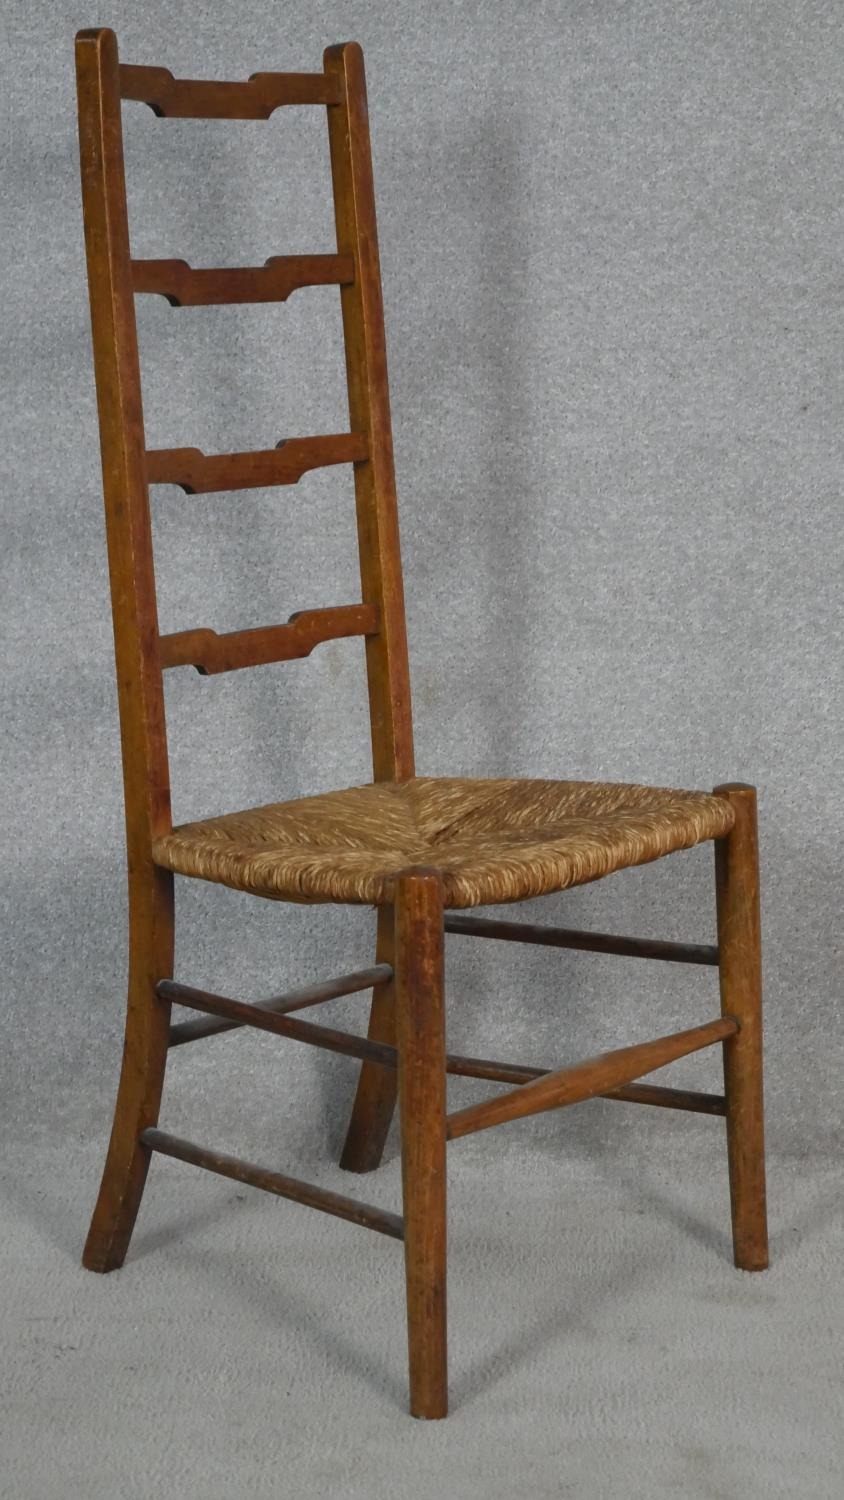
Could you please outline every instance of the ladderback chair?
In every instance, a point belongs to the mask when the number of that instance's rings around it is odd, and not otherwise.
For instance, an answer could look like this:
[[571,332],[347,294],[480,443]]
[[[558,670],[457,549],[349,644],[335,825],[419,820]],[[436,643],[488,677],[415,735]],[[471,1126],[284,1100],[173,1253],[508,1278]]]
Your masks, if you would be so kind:
[[[415,773],[381,288],[362,52],[355,43],[328,48],[318,74],[259,73],[239,83],[179,80],[164,68],[121,65],[112,30],[81,31],[76,46],[83,197],[124,771],[129,893],[129,982],[124,1056],[108,1157],[83,1257],[89,1270],[111,1271],[124,1261],[153,1152],[168,1155],[403,1240],[405,1249],[411,1412],[430,1419],[446,1415],[446,1142],[469,1132],[597,1096],[725,1117],[735,1263],[748,1271],[767,1265],[761,1054],[760,940],[755,793],[749,785],[725,784],[708,793],[571,781],[425,778]],[[130,255],[121,130],[121,100],[140,101],[164,118],[266,119],[282,105],[320,105],[327,111],[337,252],[274,257],[252,269],[195,269],[181,260],[134,260]],[[282,301],[295,289],[328,283],[340,288],[349,402],[348,433],[294,438],[262,451],[208,455],[195,448],[148,449],[144,437],[134,294],[159,293],[176,306]],[[205,675],[306,656],[321,642],[350,635],[364,638],[374,777],[370,784],[172,826],[162,672],[189,664]],[[170,634],[158,632],[148,487],[166,483],[194,493],[291,484],[315,466],[353,465],[361,582],[361,601],[298,613],[288,621],[219,635],[209,626]],[[702,1025],[551,1070],[446,1054],[443,957],[444,932],[716,967],[720,978],[720,1012]],[[168,1049],[245,1024],[362,1060],[341,1165],[360,1174],[378,1166],[397,1096],[400,1108],[403,1212],[399,1215],[176,1137],[158,1127]],[[277,901],[361,903],[378,911],[374,966],[251,1004],[174,981],[174,877],[200,878]],[[619,937],[449,913],[553,893],[704,842],[714,841],[718,946]],[[656,1068],[717,1042],[723,1044],[724,1094],[697,1093],[637,1081]],[[290,1013],[371,988],[372,1002],[366,1039],[295,1017]],[[445,1104],[448,1073],[503,1083],[506,1091],[450,1114]],[[198,1014],[173,1023],[174,1003]]]

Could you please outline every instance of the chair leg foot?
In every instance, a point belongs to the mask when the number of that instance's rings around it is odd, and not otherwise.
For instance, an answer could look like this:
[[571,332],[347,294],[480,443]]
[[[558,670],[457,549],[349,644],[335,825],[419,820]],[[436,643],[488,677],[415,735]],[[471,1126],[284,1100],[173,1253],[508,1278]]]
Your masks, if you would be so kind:
[[411,1415],[427,1419],[445,1418],[448,1408],[446,1322],[446,1100],[442,892],[438,875],[420,870],[399,876],[396,893],[396,1020],[402,1148],[402,1163]]
[[[380,1165],[395,1107],[397,1094],[396,1070],[367,1060],[362,1065],[347,1133],[339,1165],[349,1172],[367,1173]],[[373,993],[368,1030],[369,1039],[395,1046],[395,986],[393,982],[377,987]],[[378,912],[376,962],[395,966],[394,921],[392,907],[381,907]]]
[[722,1012],[737,1017],[741,1029],[724,1043],[726,1121],[735,1266],[748,1271],[764,1270],[769,1264],[766,1200],[763,1087],[761,953],[756,795],[752,786],[726,785],[714,789],[729,800],[735,812],[735,825],[727,837],[716,841],[716,887]]
[[[137,1143],[137,1136],[144,1125],[133,1130],[136,1144],[134,1150],[110,1146],[97,1201],[82,1256],[83,1268],[94,1272],[106,1273],[120,1268],[124,1262],[145,1185],[150,1153]],[[117,1108],[120,1112],[121,1079]]]
[[84,1268],[102,1273],[118,1269],[125,1259],[146,1181],[150,1152],[139,1141],[140,1132],[157,1123],[167,1057],[170,1004],[157,998],[154,987],[160,979],[171,976],[173,957],[173,909],[172,876],[163,871],[155,871],[142,890],[130,891],[130,951],[128,1000],[123,1060],[111,1136],[103,1176],[82,1259]]

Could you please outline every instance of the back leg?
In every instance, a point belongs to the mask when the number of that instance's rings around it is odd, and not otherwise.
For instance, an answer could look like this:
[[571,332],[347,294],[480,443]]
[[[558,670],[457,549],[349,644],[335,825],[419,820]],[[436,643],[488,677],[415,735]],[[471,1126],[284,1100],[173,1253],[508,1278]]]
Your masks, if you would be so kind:
[[[361,1173],[372,1170],[380,1164],[397,1099],[397,1077],[395,1069],[387,1068],[367,1059],[362,1065],[340,1164],[346,1170]],[[373,991],[368,1032],[369,1039],[395,1046],[396,1037],[394,980],[376,987]],[[376,963],[388,963],[395,969],[394,913],[392,906],[379,908],[377,922]]]
[[151,1153],[137,1139],[143,1130],[157,1124],[167,1056],[171,1004],[158,999],[154,988],[160,980],[172,977],[174,932],[173,876],[152,866],[130,878],[130,946],[127,1014],[123,1058],[112,1131],[101,1185],[83,1254],[83,1265],[89,1270],[104,1272],[119,1268],[124,1262],[144,1188]]

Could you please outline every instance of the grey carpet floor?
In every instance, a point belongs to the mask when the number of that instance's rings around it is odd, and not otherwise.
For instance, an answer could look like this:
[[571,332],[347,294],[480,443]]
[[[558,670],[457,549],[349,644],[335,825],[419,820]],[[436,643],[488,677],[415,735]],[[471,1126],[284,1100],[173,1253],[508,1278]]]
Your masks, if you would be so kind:
[[[840,1171],[773,1159],[770,1176],[774,1264],[768,1274],[749,1276],[731,1267],[720,1121],[670,1121],[660,1149],[623,1106],[595,1102],[586,1111],[623,1110],[631,1123],[624,1151],[603,1154],[567,1137],[565,1124],[537,1145],[523,1125],[460,1145],[450,1162],[450,1349],[452,1412],[446,1423],[417,1423],[407,1416],[401,1247],[372,1234],[160,1158],[154,1165],[130,1257],[121,1273],[99,1278],[80,1269],[79,1250],[100,1166],[100,1148],[69,1136],[61,1150],[39,1145],[30,1153],[28,1183],[5,1168],[0,1238],[4,1340],[0,1494],[13,1500],[231,1500],[235,1496],[503,1500],[516,1496],[641,1500],[839,1500],[844,1492],[844,1320],[841,1297],[844,1232]],[[397,1207],[400,1181],[394,1150],[360,1195]],[[354,1190],[356,1179],[310,1161],[307,1168],[325,1184]]]

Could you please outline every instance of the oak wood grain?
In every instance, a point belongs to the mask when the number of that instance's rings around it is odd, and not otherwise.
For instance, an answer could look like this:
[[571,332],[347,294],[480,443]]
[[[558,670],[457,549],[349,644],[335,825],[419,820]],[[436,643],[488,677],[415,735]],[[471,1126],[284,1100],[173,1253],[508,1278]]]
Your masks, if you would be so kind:
[[338,101],[338,88],[335,80],[320,74],[262,72],[254,74],[247,80],[238,82],[178,79],[167,68],[122,64],[119,73],[120,94],[124,100],[145,103],[158,117],[242,120],[267,120],[276,109],[284,106],[308,104],[332,104]]
[[[380,1164],[397,1099],[397,1077],[394,1069],[386,1068],[373,1061],[365,1061],[362,1066],[346,1136],[339,1163],[345,1170],[361,1173],[373,1170]],[[394,980],[373,991],[368,1028],[369,1039],[392,1046],[396,1043]],[[394,912],[391,905],[377,909],[376,962],[394,967],[395,931]]]
[[714,945],[688,944],[652,939],[636,938],[501,920],[449,914],[444,922],[447,933],[623,956],[710,966],[718,965],[718,948]]
[[164,669],[190,665],[202,675],[215,675],[223,672],[307,657],[318,645],[331,640],[372,634],[378,631],[377,613],[371,606],[349,605],[294,613],[286,624],[220,634],[207,627],[162,635],[159,640],[160,660]]
[[374,776],[378,780],[405,780],[414,774],[410,685],[380,266],[363,55],[356,42],[326,49],[323,68],[338,90],[338,102],[327,110],[338,253],[354,256],[355,282],[341,287],[341,297],[351,428],[366,435],[368,462],[355,467],[355,491],[363,601],[378,607],[381,632],[366,643]]
[[421,1418],[441,1418],[447,1414],[446,1264],[446,1105],[443,913],[441,880],[436,872],[420,869],[400,874],[395,885],[395,993],[401,1135],[411,1414]]
[[334,434],[322,436],[282,440],[273,449],[208,455],[195,447],[146,450],[146,476],[148,484],[174,484],[189,494],[197,494],[294,484],[308,471],[316,468],[358,462],[367,456],[366,439],[359,434]]
[[449,1140],[515,1119],[578,1102],[615,1089],[671,1062],[735,1034],[739,1024],[733,1016],[725,1015],[708,1023],[650,1041],[608,1052],[569,1067],[541,1076],[517,1089],[468,1107],[448,1117],[447,1128]]
[[726,797],[736,816],[731,834],[715,843],[716,903],[720,954],[720,984],[722,1009],[740,1019],[740,1031],[725,1041],[723,1052],[734,1258],[737,1267],[750,1271],[764,1270],[769,1262],[766,1198],[762,1045],[762,971],[756,790],[744,784],[723,784],[715,788],[715,794]]
[[[333,979],[301,987],[253,1004],[253,1009],[270,1011],[280,1014],[287,1014],[372,988],[376,989],[385,985],[392,980],[392,968],[387,964],[377,964],[370,968],[341,975]],[[218,1018],[210,1020],[194,1019],[170,1025],[169,1044],[170,1048],[239,1028],[245,1023],[233,1019]]]
[[146,1150],[158,1152],[233,1180],[346,1220],[396,1239],[403,1240],[404,1226],[400,1216],[370,1204],[344,1196],[310,1183],[217,1151],[206,1148],[155,1128],[144,1130],[141,1139]]
[[395,1067],[395,1049],[345,1032],[296,1019],[286,1014],[179,983],[167,980],[157,986],[158,997],[169,1003],[179,1003],[202,1012],[343,1055],[361,1058],[372,1058]]
[[[305,656],[321,641],[360,634],[365,640],[374,780],[400,784],[414,775],[411,703],[378,241],[363,56],[355,42],[326,49],[323,73],[259,73],[242,82],[177,79],[167,69],[121,65],[112,30],[80,32],[76,49],[82,184],[123,758],[129,898],[129,973],[126,1033],[117,1102],[105,1170],[83,1257],[92,1270],[111,1271],[125,1259],[152,1152],[165,1154],[405,1240],[411,1412],[420,1417],[441,1418],[447,1411],[446,1300],[446,1139],[595,1096],[726,1117],[735,1263],[752,1271],[767,1265],[762,1083],[761,966],[756,808],[753,788],[730,784],[715,789],[733,808],[733,831],[715,841],[718,946],[669,942],[463,916],[444,918],[441,873],[418,867],[400,873],[392,901],[379,911],[373,967],[251,1005],[173,982],[173,876],[152,862],[152,843],[172,828],[162,668],[189,663],[206,674]],[[176,118],[258,120],[287,105],[316,104],[326,107],[336,228],[336,254],[271,257],[262,267],[194,267],[179,260],[131,260],[122,145],[121,96]],[[284,440],[274,449],[206,455],[197,448],[146,449],[133,295],[161,294],[176,306],[282,301],[299,287],[334,283],[340,288],[350,420],[350,432]],[[159,636],[147,485],[177,484],[190,494],[293,484],[310,468],[353,464],[362,603],[297,613],[286,624],[221,634],[207,628]],[[444,932],[719,968],[722,1016],[707,1024],[552,1071],[446,1053],[443,959]],[[168,1047],[245,1025],[363,1061],[342,1163],[354,1171],[370,1170],[380,1160],[398,1089],[401,1120],[403,1217],[162,1132],[157,1126]],[[717,1041],[724,1043],[724,1097],[638,1082],[643,1074]],[[371,986],[373,994],[367,1038],[299,1019],[292,1012]],[[446,1116],[446,1074],[509,1082],[511,1091]],[[198,1017],[170,1026],[172,1003],[193,1006]]]
[[[720,1116],[725,1115],[725,1101],[724,1096],[647,1084],[628,1084],[600,1093],[597,1097],[625,1102],[640,1103],[677,1110]],[[463,1056],[448,1053],[446,1060],[447,1074],[518,1084],[527,1083],[550,1074],[554,1070]]]
[[[323,58],[325,72],[338,87],[339,102],[327,110],[337,250],[354,258],[355,278],[340,290],[351,427],[367,435],[369,461],[355,466],[355,493],[362,599],[378,608],[380,634],[367,638],[366,657],[374,779],[403,781],[413,776],[415,770],[410,682],[381,277],[364,64],[360,45],[350,43],[327,48]],[[395,1082],[370,1063],[363,1064],[341,1159],[347,1169],[360,1172],[373,1169],[380,1161],[396,1100]],[[379,991],[373,998],[368,1032],[375,1039],[394,1039],[394,998]],[[377,950],[379,958],[392,951],[393,938],[385,917],[378,925]]]
[[326,254],[303,256],[273,256],[260,267],[193,268],[184,259],[132,259],[133,290],[137,294],[162,294],[173,307],[253,303],[284,302],[296,289],[329,284],[346,285],[354,280],[353,257]]
[[129,970],[125,1037],[117,1101],[104,1172],[83,1255],[85,1267],[104,1273],[123,1264],[146,1180],[150,1152],[138,1141],[141,1130],[157,1121],[166,1064],[169,1006],[155,995],[155,983],[172,971],[174,931],[173,878],[152,862],[152,841],[171,828],[169,775],[161,669],[159,662],[156,593],[144,455],[144,430],[134,302],[131,285],[116,38],[111,30],[81,31],[76,42],[76,58],[81,180],[97,397],[123,769],[129,910]]

